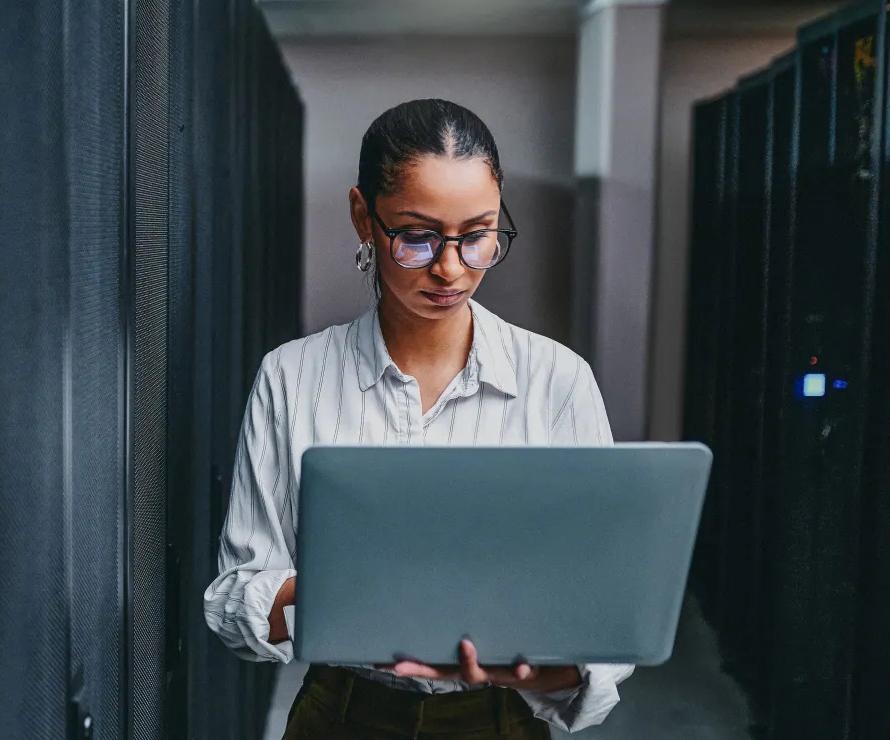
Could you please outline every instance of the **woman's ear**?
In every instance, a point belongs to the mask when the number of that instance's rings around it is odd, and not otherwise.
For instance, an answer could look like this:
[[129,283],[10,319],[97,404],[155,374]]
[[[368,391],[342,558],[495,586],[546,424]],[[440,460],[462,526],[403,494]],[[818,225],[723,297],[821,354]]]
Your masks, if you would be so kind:
[[366,241],[372,239],[371,219],[366,202],[358,187],[352,186],[348,192],[348,198],[350,206],[350,215],[355,229],[360,241]]

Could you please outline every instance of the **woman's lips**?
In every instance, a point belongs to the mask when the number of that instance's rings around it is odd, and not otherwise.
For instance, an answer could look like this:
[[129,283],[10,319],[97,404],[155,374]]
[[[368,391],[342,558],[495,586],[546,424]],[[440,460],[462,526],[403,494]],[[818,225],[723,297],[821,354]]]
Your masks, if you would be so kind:
[[437,305],[452,305],[460,301],[465,292],[463,291],[448,295],[444,295],[425,291],[421,291],[426,298]]

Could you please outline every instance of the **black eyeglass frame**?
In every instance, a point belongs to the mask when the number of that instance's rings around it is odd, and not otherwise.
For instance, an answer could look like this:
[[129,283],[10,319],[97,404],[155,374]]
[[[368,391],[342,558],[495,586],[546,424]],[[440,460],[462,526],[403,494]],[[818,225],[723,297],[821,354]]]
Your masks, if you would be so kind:
[[[391,228],[386,225],[375,209],[371,207],[371,213],[383,231],[390,238],[390,251],[393,261],[404,269],[425,269],[435,263],[449,241],[458,241],[458,253],[461,263],[469,269],[484,271],[492,268],[500,264],[505,260],[513,241],[518,235],[514,222],[502,197],[499,204],[508,220],[510,228],[488,229],[477,229],[461,235],[453,236],[444,235],[432,229],[426,229],[414,227],[402,228]],[[434,234],[441,240],[431,260],[424,265],[413,267],[405,266],[396,259],[394,253],[394,240],[400,233],[421,231]],[[497,262],[487,267],[474,267],[466,262],[462,253],[463,242],[468,237],[492,231],[507,235],[508,242],[503,254]]]

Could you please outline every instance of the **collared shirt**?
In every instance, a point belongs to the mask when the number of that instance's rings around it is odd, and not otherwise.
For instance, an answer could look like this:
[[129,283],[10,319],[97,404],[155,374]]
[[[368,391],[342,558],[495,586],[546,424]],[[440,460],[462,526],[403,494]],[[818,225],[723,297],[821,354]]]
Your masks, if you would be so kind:
[[[508,323],[470,298],[473,336],[468,360],[431,407],[423,414],[418,380],[402,372],[390,357],[380,327],[376,303],[353,321],[284,343],[264,356],[249,395],[237,445],[229,507],[219,540],[218,575],[203,593],[205,622],[235,654],[248,661],[292,661],[293,642],[269,643],[269,612],[283,582],[297,573],[295,562],[297,514],[294,507],[299,483],[299,461],[304,450],[313,445],[479,445],[592,446],[612,445],[613,440],[603,400],[588,362],[559,342]],[[583,680],[579,687],[550,692],[516,689],[538,717],[569,732],[602,722],[619,699],[616,685],[635,670],[630,664],[578,664]],[[479,689],[462,681],[405,677],[366,664],[345,666],[361,675],[401,689],[432,693]],[[293,606],[284,608],[291,638]]]

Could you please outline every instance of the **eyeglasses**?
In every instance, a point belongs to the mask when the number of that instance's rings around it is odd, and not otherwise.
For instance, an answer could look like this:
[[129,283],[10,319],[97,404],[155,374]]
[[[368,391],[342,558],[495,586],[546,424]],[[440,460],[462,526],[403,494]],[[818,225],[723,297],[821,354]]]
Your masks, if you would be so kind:
[[432,230],[409,228],[388,228],[375,210],[371,209],[372,214],[390,240],[391,254],[394,261],[404,268],[415,269],[427,267],[437,260],[448,241],[457,241],[459,258],[464,265],[471,269],[486,270],[501,262],[506,257],[513,239],[519,234],[502,198],[500,204],[509,222],[510,229],[483,229],[456,236],[446,236]]

